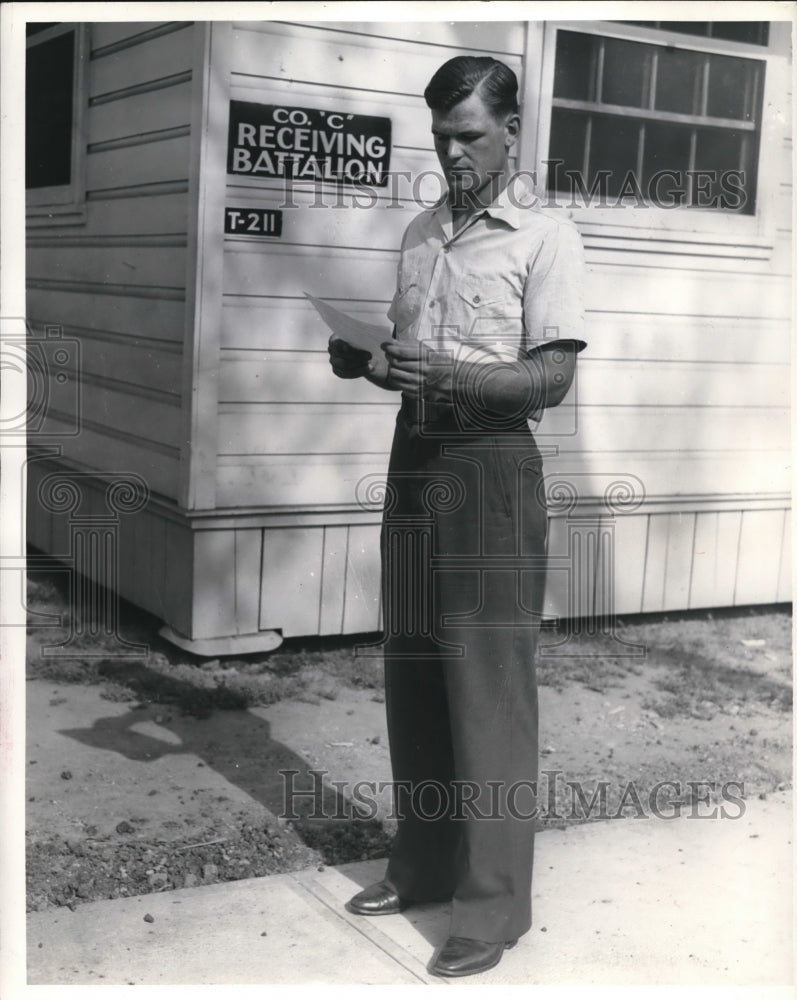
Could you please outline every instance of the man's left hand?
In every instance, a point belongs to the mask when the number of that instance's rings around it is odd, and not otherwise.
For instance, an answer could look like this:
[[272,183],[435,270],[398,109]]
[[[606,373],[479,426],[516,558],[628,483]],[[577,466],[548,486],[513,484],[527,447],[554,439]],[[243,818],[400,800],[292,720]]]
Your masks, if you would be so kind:
[[388,362],[388,380],[391,387],[403,391],[410,396],[428,398],[431,394],[437,401],[451,401],[453,380],[453,359],[450,352],[439,351],[428,343],[423,343],[417,340],[391,340],[381,345]]

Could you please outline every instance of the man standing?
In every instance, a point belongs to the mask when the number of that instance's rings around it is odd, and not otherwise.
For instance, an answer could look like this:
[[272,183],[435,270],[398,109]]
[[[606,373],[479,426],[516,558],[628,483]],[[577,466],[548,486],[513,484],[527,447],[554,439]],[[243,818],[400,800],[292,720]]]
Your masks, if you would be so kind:
[[384,880],[358,893],[347,905],[352,912],[372,916],[399,912],[416,902],[452,900],[450,935],[429,969],[440,976],[463,976],[490,969],[530,926],[538,717],[534,656],[544,595],[547,522],[540,455],[527,421],[563,400],[574,377],[576,352],[581,349],[583,254],[576,227],[542,214],[530,192],[510,176],[509,154],[519,134],[516,76],[494,58],[456,57],[439,68],[425,91],[436,152],[447,182],[446,199],[411,222],[402,243],[397,290],[389,313],[395,338],[383,346],[385,358],[373,358],[333,337],[329,349],[333,371],[341,378],[364,377],[385,389],[403,392],[389,465],[382,535],[386,706],[398,828]]

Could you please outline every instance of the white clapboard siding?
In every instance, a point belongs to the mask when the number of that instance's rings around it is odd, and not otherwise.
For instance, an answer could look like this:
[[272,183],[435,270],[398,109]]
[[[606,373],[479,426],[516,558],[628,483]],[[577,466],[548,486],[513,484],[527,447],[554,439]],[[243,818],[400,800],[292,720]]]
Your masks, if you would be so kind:
[[[378,45],[380,39],[394,39],[418,43],[425,47],[442,46],[463,50],[460,54],[471,54],[477,51],[497,55],[522,55],[525,48],[525,25],[519,21],[484,21],[480,22],[442,21],[407,22],[401,20],[376,22],[317,22],[314,27],[329,34],[340,33],[351,36],[364,36]],[[262,22],[236,22],[235,27],[239,29],[269,31],[282,26],[278,21],[267,26]],[[286,20],[282,22],[287,28],[308,27],[305,23]]]
[[737,362],[745,364],[762,363],[779,363],[788,360],[790,340],[790,324],[787,319],[743,318],[724,316],[706,316],[688,317],[616,312],[607,307],[587,313],[585,338],[589,344],[582,359],[622,359],[635,358],[646,362],[653,361]]
[[29,247],[27,253],[27,273],[30,279],[43,278],[71,281],[144,285],[152,287],[185,288],[185,246],[121,246],[105,246],[97,247],[85,245],[71,252],[61,247]]
[[145,43],[151,36],[159,34],[168,34],[184,27],[183,23],[159,21],[155,22],[141,22],[128,21],[124,22],[94,22],[91,26],[91,50],[94,57],[101,55],[103,50],[111,46],[133,46]]
[[778,564],[782,550],[783,520],[782,512],[777,510],[744,510],[742,516],[739,543],[739,553],[735,585],[734,604],[776,602],[778,593]]
[[101,288],[94,291],[90,296],[77,291],[35,287],[29,294],[29,314],[40,324],[48,323],[69,328],[86,328],[100,332],[107,332],[145,341],[155,340],[181,346],[183,338],[184,304],[182,297],[173,299],[136,297],[132,290],[129,295],[103,294]]
[[179,465],[179,455],[170,448],[156,448],[152,443],[127,432],[122,436],[110,433],[100,425],[83,423],[78,434],[71,437],[59,437],[64,430],[71,431],[72,425],[65,425],[54,417],[46,421],[42,435],[52,434],[62,447],[65,456],[90,470],[135,472],[143,477],[151,491],[168,497],[175,496],[178,485]]
[[695,271],[686,269],[664,274],[661,269],[610,265],[588,266],[585,287],[585,300],[594,309],[600,302],[617,312],[643,312],[697,316],[757,317],[787,319],[790,315],[791,284],[787,278],[769,274],[752,275],[730,271]]
[[[187,229],[187,197],[185,192],[157,195],[132,195],[128,197],[101,198],[93,196],[86,202],[86,221],[67,226],[60,226],[57,233],[43,233],[37,229],[29,239],[29,246],[77,246],[96,238],[120,244],[124,241],[134,246],[136,238],[155,235],[166,236],[185,236]],[[70,244],[70,238],[78,241]]]
[[189,151],[190,140],[187,135],[154,143],[147,143],[131,156],[131,148],[126,147],[90,153],[87,158],[86,173],[86,185],[88,190],[95,191],[184,180],[188,177]]
[[158,100],[154,102],[149,92],[133,95],[93,106],[89,115],[87,139],[90,147],[100,143],[113,142],[125,138],[143,135],[148,136],[166,130],[188,126],[190,114],[191,81],[158,90]]
[[348,300],[378,297],[391,299],[395,282],[398,254],[393,252],[339,251],[327,248],[319,249],[294,247],[283,248],[268,244],[261,253],[237,250],[225,252],[223,283],[224,293],[229,296],[279,294],[285,296],[302,297],[305,289],[320,297]]
[[[323,81],[325,86],[337,90],[345,88],[361,89],[366,79],[372,93],[419,94],[442,63],[462,52],[440,46],[418,46],[415,42],[381,39],[377,41],[365,35],[357,35],[305,25],[282,25],[272,24],[268,33],[234,29],[233,40],[236,55],[235,73],[303,81]],[[521,78],[522,61],[519,55],[506,55],[504,60]]]
[[89,99],[94,102],[116,92],[190,71],[192,67],[193,33],[192,26],[188,24],[179,30],[150,39],[143,44],[127,47],[91,60],[89,64]]
[[[178,400],[181,381],[182,360],[181,353],[177,346],[138,339],[132,343],[117,335],[101,334],[84,328],[60,327],[62,337],[77,342],[77,350],[74,358],[63,367],[78,374],[97,376],[143,387],[172,396]],[[28,324],[38,337],[44,338],[46,334],[43,324],[29,318]]]

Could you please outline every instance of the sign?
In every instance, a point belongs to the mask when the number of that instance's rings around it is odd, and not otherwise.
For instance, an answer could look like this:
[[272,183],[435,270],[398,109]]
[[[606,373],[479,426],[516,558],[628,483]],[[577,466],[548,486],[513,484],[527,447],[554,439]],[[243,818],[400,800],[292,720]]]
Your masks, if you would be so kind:
[[338,184],[387,186],[391,140],[391,120],[387,118],[303,108],[230,101],[227,172],[237,176],[289,178],[299,181],[321,181]]
[[279,237],[282,233],[282,211],[274,209],[254,208],[231,208],[225,207],[224,234]]

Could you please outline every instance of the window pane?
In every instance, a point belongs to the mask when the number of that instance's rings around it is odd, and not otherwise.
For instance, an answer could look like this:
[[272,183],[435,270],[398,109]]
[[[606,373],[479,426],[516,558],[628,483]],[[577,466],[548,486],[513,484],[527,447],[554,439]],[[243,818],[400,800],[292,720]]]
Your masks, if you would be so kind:
[[727,22],[712,22],[712,37],[760,45],[768,45],[769,22],[737,22],[729,21]]
[[565,31],[558,31],[554,78],[554,96],[575,100],[594,100],[594,82],[598,39],[589,35]]
[[656,110],[687,114],[696,114],[699,110],[698,102],[705,56],[699,53],[662,48],[658,48],[655,106]]
[[560,160],[564,162],[558,168],[549,167],[548,178],[548,189],[570,191],[573,183],[565,177],[565,171],[573,171],[581,175],[583,171],[585,136],[588,117],[586,114],[565,109],[553,108],[549,154],[549,160]]
[[38,22],[34,23],[28,23],[26,26],[26,36],[29,37],[46,30],[57,25],[60,22]]
[[[689,182],[686,172],[689,168],[692,130],[690,126],[649,122],[645,127],[643,166],[643,189],[654,203],[675,204],[686,203]],[[663,171],[671,172],[668,176],[662,175]],[[684,192],[683,196],[678,195],[679,190]]]
[[706,36],[709,32],[709,22],[701,22],[697,21],[687,22],[663,21],[659,23],[662,30],[698,36]]
[[607,115],[603,116],[595,115],[593,119],[587,184],[591,186],[599,170],[609,170],[609,175],[606,189],[609,196],[616,196],[622,188],[626,175],[636,169],[640,121]]
[[710,59],[707,111],[710,116],[736,119],[753,120],[753,94],[756,64],[752,61],[722,56],[712,55]]
[[601,98],[603,102],[634,107],[643,107],[647,102],[647,75],[646,71],[649,60],[649,47],[641,44],[606,38],[605,46],[602,91]]
[[[696,171],[710,172],[712,176],[703,175],[699,183],[700,190],[695,192],[694,197],[695,204],[699,207],[723,207],[721,199],[724,191],[728,184],[727,171],[739,171],[743,165],[742,160],[743,134],[737,131],[720,129],[700,129],[697,135],[695,166]],[[742,180],[737,179],[732,182],[738,187],[743,187],[748,193],[748,200],[752,201],[751,179],[746,174]],[[752,210],[749,205],[747,210]]]
[[37,188],[70,184],[71,178],[73,95],[74,32],[70,31],[27,49],[26,66],[26,188]]

